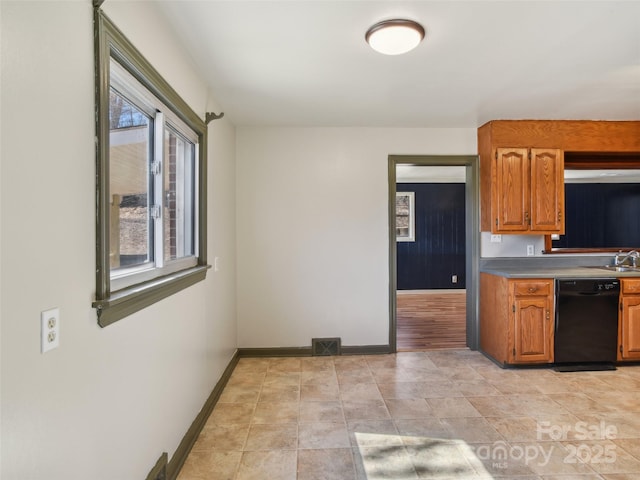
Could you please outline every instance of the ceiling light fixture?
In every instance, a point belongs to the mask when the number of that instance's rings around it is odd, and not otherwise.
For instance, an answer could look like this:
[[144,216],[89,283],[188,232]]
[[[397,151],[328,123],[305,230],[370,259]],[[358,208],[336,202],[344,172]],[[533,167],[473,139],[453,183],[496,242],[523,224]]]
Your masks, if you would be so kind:
[[423,27],[415,21],[403,19],[392,19],[379,22],[371,27],[366,33],[365,38],[368,44],[375,50],[380,53],[388,55],[398,55],[408,52],[418,46],[425,36],[425,31]]

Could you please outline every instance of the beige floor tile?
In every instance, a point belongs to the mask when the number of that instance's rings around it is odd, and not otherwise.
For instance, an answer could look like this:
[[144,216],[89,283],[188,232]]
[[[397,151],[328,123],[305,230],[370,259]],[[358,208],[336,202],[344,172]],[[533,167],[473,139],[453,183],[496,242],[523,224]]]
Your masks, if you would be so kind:
[[523,416],[516,411],[516,406],[514,401],[511,396],[505,395],[500,395],[498,396],[484,396],[474,397],[472,396],[466,397],[473,406],[482,416],[489,417],[500,417]]
[[426,384],[422,382],[396,382],[392,383],[379,384],[378,388],[381,394],[384,399],[421,399],[425,398],[426,392]]
[[297,480],[355,480],[356,476],[355,466],[353,456],[351,449],[339,448],[335,449],[300,450],[298,453],[298,473]]
[[502,394],[495,386],[485,380],[466,380],[464,381],[456,381],[455,384],[456,390],[465,396],[493,396]]
[[538,432],[539,421],[531,417],[484,417],[492,427],[508,442],[526,442],[543,441],[542,434]]
[[415,444],[420,444],[427,439],[451,439],[451,432],[446,427],[439,418],[431,417],[433,418],[413,419],[403,419],[393,420],[396,426],[404,444],[408,445]]
[[449,397],[447,398],[430,398],[426,400],[431,408],[433,416],[442,418],[445,417],[479,417],[481,415],[468,400],[464,397]]
[[354,447],[385,446],[383,445],[403,445],[402,440],[394,423],[392,420],[358,420],[348,422],[347,427],[351,444]]
[[582,441],[566,442],[564,445],[570,453],[568,457],[571,461],[575,458],[587,465],[600,474],[619,474],[640,473],[640,460],[632,455],[613,441],[609,440],[603,441]]
[[601,425],[609,429],[614,429],[615,433],[615,439],[627,439],[640,438],[640,416],[636,413],[625,413],[613,412],[611,413],[590,414],[582,413],[577,413],[576,416],[581,421],[586,423],[586,428],[597,428]]
[[[180,473],[179,480],[245,480],[249,479],[352,480],[434,478],[440,480],[640,480],[640,367],[620,367],[617,371],[560,373],[546,368],[501,369],[477,352],[463,351],[405,352],[389,355],[321,357],[241,358]],[[615,427],[615,435],[609,438],[584,437],[586,432]],[[616,453],[616,461],[593,463],[601,445],[602,450]],[[579,446],[582,455],[591,454],[589,461],[571,463],[572,447],[577,454]]]
[[296,480],[297,464],[297,450],[273,450],[271,451],[248,451],[243,453],[240,463],[236,480]]
[[234,369],[234,373],[259,372],[266,373],[270,360],[269,358],[241,358],[238,362]]
[[204,451],[241,451],[244,447],[250,425],[212,425],[204,428],[199,435],[192,449],[193,452]]
[[264,381],[264,385],[300,385],[301,376],[301,372],[292,372],[284,371],[286,372],[274,371],[269,370],[266,375]]
[[280,425],[276,424],[253,424],[249,429],[246,442],[244,449],[245,451],[266,450],[294,450],[297,448],[298,434],[298,425],[284,424]]
[[374,383],[356,383],[354,384],[340,384],[339,390],[341,400],[346,401],[367,401],[378,400],[382,401],[383,398],[376,384]]
[[335,372],[334,357],[328,356],[316,356],[312,357],[305,357],[300,359],[300,366],[302,372],[311,372],[328,371]]
[[301,401],[299,407],[299,420],[301,423],[312,422],[344,422],[345,419],[341,401]]
[[576,392],[574,393],[548,394],[548,397],[564,407],[566,409],[576,413],[602,413],[615,411],[615,408],[611,407],[605,402],[600,402],[595,399],[602,398],[601,393],[597,394],[588,394],[580,392]]
[[597,395],[593,395],[593,399],[603,407],[607,411],[616,411],[622,413],[627,413],[631,412],[640,413],[640,393],[636,391],[625,391],[623,386],[619,390],[603,392],[599,392]]
[[252,423],[257,424],[277,424],[290,423],[297,424],[299,415],[299,402],[281,402],[275,403],[261,402],[256,405],[255,412],[252,419]]
[[485,419],[481,417],[460,417],[458,418],[442,418],[441,423],[449,430],[451,438],[459,439],[467,443],[485,443],[505,440],[492,425]]
[[[614,443],[621,448],[636,458],[640,460],[640,438],[634,438],[632,439],[614,439]],[[640,470],[638,473],[640,474]]]
[[350,448],[350,443],[346,425],[344,422],[335,422],[331,423],[301,423],[298,427],[298,449],[319,449],[342,448]]
[[365,356],[361,356],[355,355],[352,356],[348,355],[340,356],[334,357],[334,365],[337,372],[339,371],[356,370],[368,369],[367,360]]
[[528,451],[525,445],[515,445],[502,441],[483,444],[457,444],[459,448],[477,473],[483,478],[487,475],[491,478],[513,480],[536,479],[537,477],[529,464],[542,458],[542,452],[534,445]]
[[255,403],[218,403],[207,420],[207,424],[250,424],[256,405]]
[[540,391],[535,383],[523,378],[517,378],[515,379],[492,381],[491,384],[493,388],[503,395],[518,394],[539,394]]
[[301,371],[300,382],[303,385],[323,384],[326,385],[336,385],[337,387],[338,381],[337,376],[335,370],[331,369],[332,370],[323,370]]
[[352,368],[354,369],[338,370],[336,371],[338,383],[342,385],[343,384],[347,384],[352,385],[361,383],[368,384],[376,384],[375,379],[371,371],[367,368]]
[[458,367],[443,367],[438,370],[450,381],[454,382],[463,381],[482,380],[484,379],[475,369],[468,366],[462,366]]
[[433,416],[433,410],[427,402],[426,399],[420,398],[416,399],[386,399],[385,402],[392,418],[397,419],[423,418]]
[[[519,444],[517,443],[511,443],[512,450],[519,447],[524,450],[524,457],[519,459],[520,462],[525,462],[536,474],[569,474],[573,475],[578,474],[591,474],[596,473],[590,466],[579,461],[574,462],[571,456],[571,452],[561,442],[540,442],[536,443]],[[534,456],[537,447],[539,454]],[[527,458],[527,451],[531,452]],[[516,457],[512,453],[511,457]]]
[[412,461],[412,458],[406,447],[402,445],[392,446],[385,445],[376,447],[363,447],[358,449],[359,453],[360,467],[363,470],[367,480],[386,480],[390,479],[399,480],[416,480],[419,478]]
[[261,390],[258,399],[259,402],[279,403],[280,402],[297,402],[300,398],[300,385],[283,385],[273,384],[271,385],[264,385]]
[[406,446],[409,458],[415,469],[419,478],[440,479],[467,478],[476,478],[478,473],[457,445],[457,442],[437,439],[429,439],[422,442]]
[[185,463],[177,479],[178,480],[235,480],[242,453],[239,451],[232,451],[224,452],[214,451],[212,452],[192,452]]
[[460,397],[464,397],[463,393],[459,390],[455,384],[447,380],[431,380],[424,383],[423,392],[423,396],[428,399],[431,398]]
[[268,373],[279,372],[300,372],[301,370],[302,361],[301,358],[293,357],[285,357],[281,358],[270,358],[268,366]]
[[223,391],[219,399],[219,402],[226,403],[249,403],[257,401],[263,385],[257,384],[234,384],[236,385],[227,386]]
[[253,371],[239,372],[234,371],[227,384],[227,386],[240,385],[261,385],[264,381],[267,372],[254,372]]
[[390,415],[386,406],[383,400],[368,400],[364,401],[342,401],[344,414],[347,421],[355,420],[386,419],[390,419]]
[[340,393],[337,381],[336,383],[322,384],[303,384],[300,388],[300,401],[340,401]]

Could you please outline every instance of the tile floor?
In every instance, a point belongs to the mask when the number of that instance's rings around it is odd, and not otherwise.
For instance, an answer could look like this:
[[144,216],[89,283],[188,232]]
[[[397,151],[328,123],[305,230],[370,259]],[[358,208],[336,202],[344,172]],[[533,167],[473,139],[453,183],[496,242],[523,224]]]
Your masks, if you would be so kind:
[[495,478],[552,480],[640,479],[640,366],[630,366],[607,372],[558,373],[550,369],[501,369],[477,352],[466,350],[448,350],[390,355],[288,358],[241,358],[177,479],[182,480],[264,480],[483,479]]

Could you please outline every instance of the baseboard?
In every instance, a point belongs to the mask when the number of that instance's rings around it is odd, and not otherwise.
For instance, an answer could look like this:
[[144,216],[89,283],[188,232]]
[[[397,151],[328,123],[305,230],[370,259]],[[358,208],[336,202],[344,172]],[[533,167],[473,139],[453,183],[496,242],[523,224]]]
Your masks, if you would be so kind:
[[[312,356],[312,347],[273,347],[271,348],[242,348],[238,349],[238,357],[280,357],[303,356]],[[344,346],[341,346],[341,355],[362,355],[385,354],[391,353],[391,349],[389,345]]]
[[238,351],[236,351],[222,375],[199,413],[189,428],[168,464],[166,471],[166,480],[172,480],[176,479],[190,452],[218,400],[232,373],[238,361],[239,357]]
[[367,355],[388,354],[392,353],[391,345],[367,345],[363,346],[342,346],[342,355]]
[[147,476],[146,480],[167,480],[167,476],[168,456],[167,452],[163,452],[162,454],[152,469]]

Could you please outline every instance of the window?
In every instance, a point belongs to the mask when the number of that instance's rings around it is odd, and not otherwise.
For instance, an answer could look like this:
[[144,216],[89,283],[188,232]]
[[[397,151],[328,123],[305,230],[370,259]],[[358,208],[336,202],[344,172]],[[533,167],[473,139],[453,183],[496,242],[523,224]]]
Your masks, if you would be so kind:
[[396,192],[396,240],[399,242],[411,242],[415,241],[415,192]]
[[105,326],[191,285],[205,278],[207,268],[205,250],[206,217],[205,212],[206,125],[160,76],[100,10],[95,9],[96,47],[97,215],[96,298],[92,305],[97,309],[99,325]]

